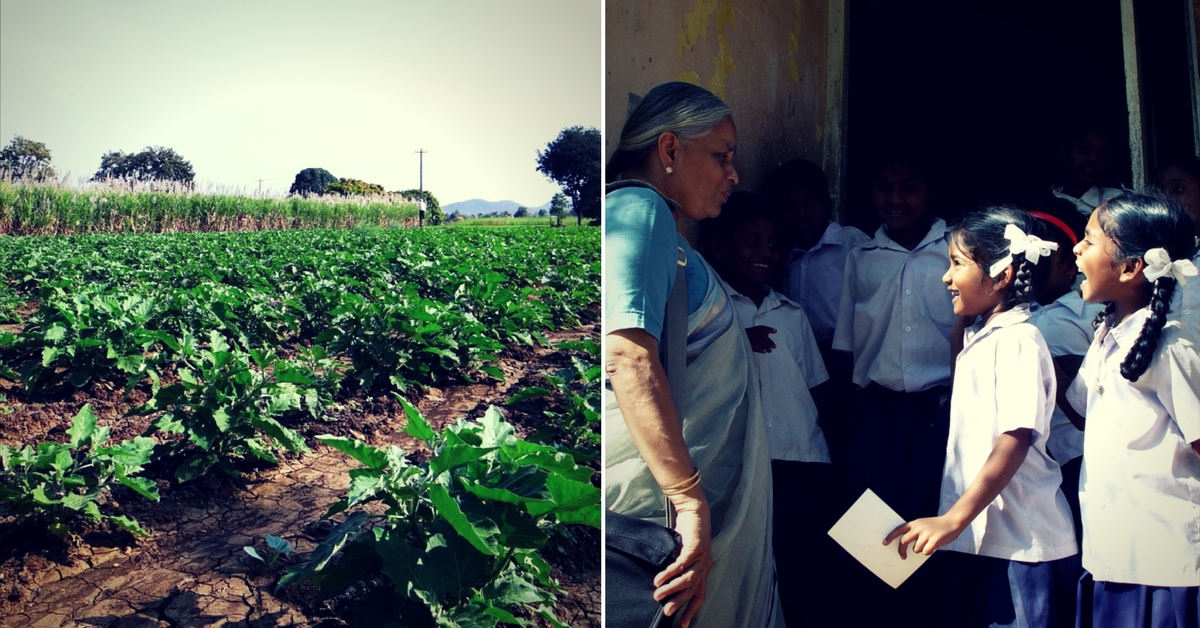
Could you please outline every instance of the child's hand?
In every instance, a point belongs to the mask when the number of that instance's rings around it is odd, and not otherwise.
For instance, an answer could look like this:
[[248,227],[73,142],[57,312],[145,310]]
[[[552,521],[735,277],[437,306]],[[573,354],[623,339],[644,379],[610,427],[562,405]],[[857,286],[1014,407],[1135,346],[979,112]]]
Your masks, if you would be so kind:
[[770,353],[776,346],[769,336],[770,334],[777,333],[776,329],[761,325],[745,329],[750,341],[753,352],[762,353]]
[[948,516],[935,517],[918,519],[901,525],[891,532],[883,542],[885,546],[889,544],[896,538],[900,538],[898,549],[901,559],[907,559],[907,547],[910,542],[914,542],[913,551],[929,556],[936,550],[954,541],[961,533],[962,529],[953,523]]

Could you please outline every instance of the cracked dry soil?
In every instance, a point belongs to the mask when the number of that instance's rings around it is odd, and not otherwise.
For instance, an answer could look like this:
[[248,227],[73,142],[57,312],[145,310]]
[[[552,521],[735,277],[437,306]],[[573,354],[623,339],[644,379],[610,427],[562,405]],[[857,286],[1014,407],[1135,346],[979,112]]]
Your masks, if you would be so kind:
[[[346,400],[336,422],[311,422],[296,427],[308,438],[313,452],[283,459],[278,467],[247,468],[239,481],[210,475],[181,486],[169,483],[167,471],[147,470],[159,485],[162,499],[156,504],[116,490],[121,511],[134,517],[154,535],[148,540],[108,529],[75,527],[82,533],[67,544],[37,530],[17,530],[0,549],[0,625],[7,627],[96,627],[299,626],[323,628],[346,625],[331,606],[316,602],[312,585],[291,586],[274,595],[274,584],[286,563],[286,556],[270,570],[244,552],[244,545],[263,547],[266,534],[280,535],[295,546],[299,556],[304,557],[333,527],[319,518],[348,489],[348,470],[358,463],[312,439],[326,433],[359,438],[376,445],[395,444],[412,451],[418,444],[403,432],[404,411],[396,401],[360,398]],[[71,418],[84,403],[92,403],[103,424],[112,425],[114,439],[129,438],[144,429],[147,421],[121,418],[127,408],[145,400],[136,397],[121,402],[121,394],[99,385],[68,400],[45,403],[20,403],[11,389],[0,413],[0,442],[16,445],[43,439],[63,440]],[[478,417],[490,405],[501,405],[517,387],[540,383],[538,374],[566,366],[568,357],[551,349],[512,348],[501,357],[506,382],[428,389],[416,405],[435,428],[464,417]],[[600,627],[600,543],[598,530],[573,525],[570,534],[542,550],[562,588],[555,613],[567,624],[580,628]],[[531,400],[508,409],[509,419],[523,435],[538,428],[545,405]],[[547,335],[552,343],[587,336],[598,339],[599,325]]]

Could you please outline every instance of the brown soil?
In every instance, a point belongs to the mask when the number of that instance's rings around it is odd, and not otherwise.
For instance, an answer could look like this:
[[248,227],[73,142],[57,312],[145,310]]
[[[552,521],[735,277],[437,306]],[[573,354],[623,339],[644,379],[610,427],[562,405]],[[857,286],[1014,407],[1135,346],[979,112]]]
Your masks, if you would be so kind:
[[[287,458],[277,467],[246,468],[241,479],[211,475],[180,486],[158,479],[162,500],[154,504],[118,488],[104,509],[133,516],[154,535],[148,540],[105,528],[75,528],[81,532],[66,543],[39,530],[11,530],[0,549],[0,624],[13,627],[54,626],[168,627],[197,626],[346,626],[331,607],[315,602],[311,585],[292,586],[274,595],[274,586],[286,558],[269,570],[242,550],[249,544],[264,550],[266,534],[281,536],[293,544],[303,558],[333,527],[319,518],[348,488],[347,471],[357,464],[336,451],[319,445],[312,437],[325,433],[359,438],[376,445],[394,444],[413,450],[418,444],[403,432],[403,408],[394,400],[359,396],[343,401],[335,422],[315,421],[293,426],[307,436],[313,452]],[[91,403],[102,424],[112,427],[114,441],[131,437],[144,431],[149,418],[123,418],[126,410],[147,400],[146,391],[135,391],[126,400],[121,389],[102,382],[65,399],[25,403],[19,397],[20,389],[0,378],[0,442],[15,445],[44,440],[63,440],[71,419],[85,403]],[[564,366],[568,358],[550,349],[521,347],[506,351],[499,366],[507,376],[504,383],[466,385],[426,390],[416,405],[435,428],[465,417],[478,417],[490,405],[502,405],[514,387],[535,382],[539,374]],[[556,612],[561,621],[579,628],[600,626],[599,531],[574,525],[567,535],[554,539],[543,551],[563,589]],[[541,406],[525,401],[505,411],[520,434],[542,428]],[[585,335],[598,339],[599,325],[547,335],[552,343]],[[169,473],[150,469],[150,477],[169,477]]]

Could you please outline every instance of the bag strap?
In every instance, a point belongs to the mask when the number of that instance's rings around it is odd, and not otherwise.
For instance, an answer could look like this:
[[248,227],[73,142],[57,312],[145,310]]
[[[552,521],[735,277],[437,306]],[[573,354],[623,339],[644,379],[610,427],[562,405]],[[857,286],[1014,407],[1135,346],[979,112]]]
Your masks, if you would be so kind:
[[[682,247],[678,247],[676,278],[668,298],[666,307],[664,331],[660,345],[660,356],[667,378],[672,401],[682,428],[683,419],[682,406],[686,393],[686,354],[688,314],[687,309],[687,294],[685,270],[687,263],[687,257]],[[674,529],[676,512],[670,500],[664,496],[667,528]]]
[[[687,259],[681,246],[678,251],[676,279],[667,300],[663,338],[659,354],[663,357],[663,367],[668,379],[672,400],[677,410],[685,397],[686,379],[686,354],[687,332],[687,295],[685,271]],[[682,423],[682,414],[678,415]]]

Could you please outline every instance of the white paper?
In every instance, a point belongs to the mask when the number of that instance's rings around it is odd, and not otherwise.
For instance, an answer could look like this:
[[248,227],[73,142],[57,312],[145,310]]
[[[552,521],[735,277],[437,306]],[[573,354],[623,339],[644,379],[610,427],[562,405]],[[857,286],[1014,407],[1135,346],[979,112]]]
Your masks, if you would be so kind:
[[901,559],[898,552],[898,539],[885,546],[882,542],[891,532],[906,521],[868,488],[863,494],[829,531],[829,535],[861,563],[892,587],[897,588],[927,560],[928,556],[913,552],[910,544],[906,559]]

